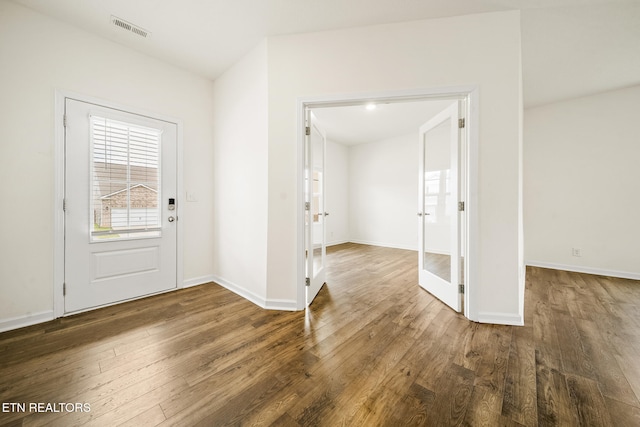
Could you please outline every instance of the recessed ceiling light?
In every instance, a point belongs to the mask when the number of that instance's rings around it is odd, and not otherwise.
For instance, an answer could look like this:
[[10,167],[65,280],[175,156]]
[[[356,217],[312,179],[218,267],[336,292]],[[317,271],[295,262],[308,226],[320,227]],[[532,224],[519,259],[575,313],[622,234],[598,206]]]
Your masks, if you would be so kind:
[[368,103],[370,104],[367,104],[365,108],[368,110],[373,110],[377,108],[376,104],[372,103]]

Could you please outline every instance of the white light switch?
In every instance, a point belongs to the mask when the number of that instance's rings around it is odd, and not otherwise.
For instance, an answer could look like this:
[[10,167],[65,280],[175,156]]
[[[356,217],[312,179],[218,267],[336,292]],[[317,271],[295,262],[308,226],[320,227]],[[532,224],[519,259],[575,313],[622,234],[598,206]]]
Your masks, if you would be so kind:
[[191,191],[187,191],[186,194],[186,198],[187,202],[195,202],[197,201],[197,197],[196,193]]

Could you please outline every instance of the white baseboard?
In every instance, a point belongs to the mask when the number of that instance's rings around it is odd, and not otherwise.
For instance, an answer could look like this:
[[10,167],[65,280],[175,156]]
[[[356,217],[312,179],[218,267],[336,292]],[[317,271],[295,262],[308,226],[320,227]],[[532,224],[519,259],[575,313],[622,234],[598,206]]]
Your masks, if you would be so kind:
[[21,316],[10,318],[4,319],[0,319],[0,332],[16,329],[32,325],[49,321],[54,319],[53,309],[41,312],[35,313],[31,313]]
[[636,280],[640,280],[640,273],[602,269],[582,266],[569,265],[559,264],[533,260],[528,260],[524,263],[528,266],[546,268],[557,270],[561,270],[596,275],[614,277]]
[[364,240],[352,239],[348,242],[359,244],[375,246],[407,250],[417,251],[417,246],[403,245],[391,244],[379,242],[370,241]]
[[481,323],[485,323],[505,325],[520,326],[524,326],[524,320],[522,315],[518,314],[505,313],[495,312],[479,312],[477,321]]
[[267,299],[263,308],[271,310],[288,311],[297,311],[297,304],[295,300],[283,300]]
[[432,254],[436,254],[445,255],[449,256],[451,254],[450,251],[444,251],[439,249],[429,248],[425,248],[424,251]]
[[234,293],[242,297],[263,308],[265,307],[266,303],[265,299],[246,289],[229,281],[218,276],[214,276],[213,281],[221,286]]
[[[241,287],[231,283],[214,275],[208,275],[185,280],[183,283],[183,288],[192,287],[211,282],[214,282],[265,309],[288,311],[297,311],[297,306],[296,301],[292,300],[274,300],[265,299]],[[0,319],[0,332],[3,332],[53,320],[55,318],[53,310],[49,310],[41,312],[28,314],[4,319]]]
[[347,243],[351,243],[350,242],[349,240],[339,240],[341,241],[337,241],[327,242],[326,246],[328,247],[330,246],[334,246]]
[[297,311],[297,306],[296,301],[290,300],[284,300],[266,299],[238,285],[214,275],[212,281],[257,305],[263,309],[289,311]]
[[181,287],[186,288],[196,286],[207,283],[216,281],[215,280],[215,276],[213,275],[209,275],[205,276],[202,276],[185,280],[183,282],[183,286]]

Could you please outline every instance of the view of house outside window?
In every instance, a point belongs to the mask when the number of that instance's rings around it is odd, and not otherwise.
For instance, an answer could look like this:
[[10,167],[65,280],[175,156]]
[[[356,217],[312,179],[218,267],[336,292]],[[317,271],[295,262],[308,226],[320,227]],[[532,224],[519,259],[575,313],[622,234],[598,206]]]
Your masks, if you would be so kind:
[[107,239],[126,239],[140,237],[155,237],[160,235],[160,156],[161,130],[154,129],[92,115],[91,122],[92,206],[91,210],[92,242]]

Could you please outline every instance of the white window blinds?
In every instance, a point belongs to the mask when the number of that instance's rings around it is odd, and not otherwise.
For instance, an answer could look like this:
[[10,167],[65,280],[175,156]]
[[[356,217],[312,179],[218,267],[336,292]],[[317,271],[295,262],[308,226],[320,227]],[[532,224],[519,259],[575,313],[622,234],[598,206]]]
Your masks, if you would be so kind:
[[91,116],[91,124],[92,204],[92,240],[122,238],[151,237],[160,236],[160,158],[161,130],[155,129],[96,116]]

